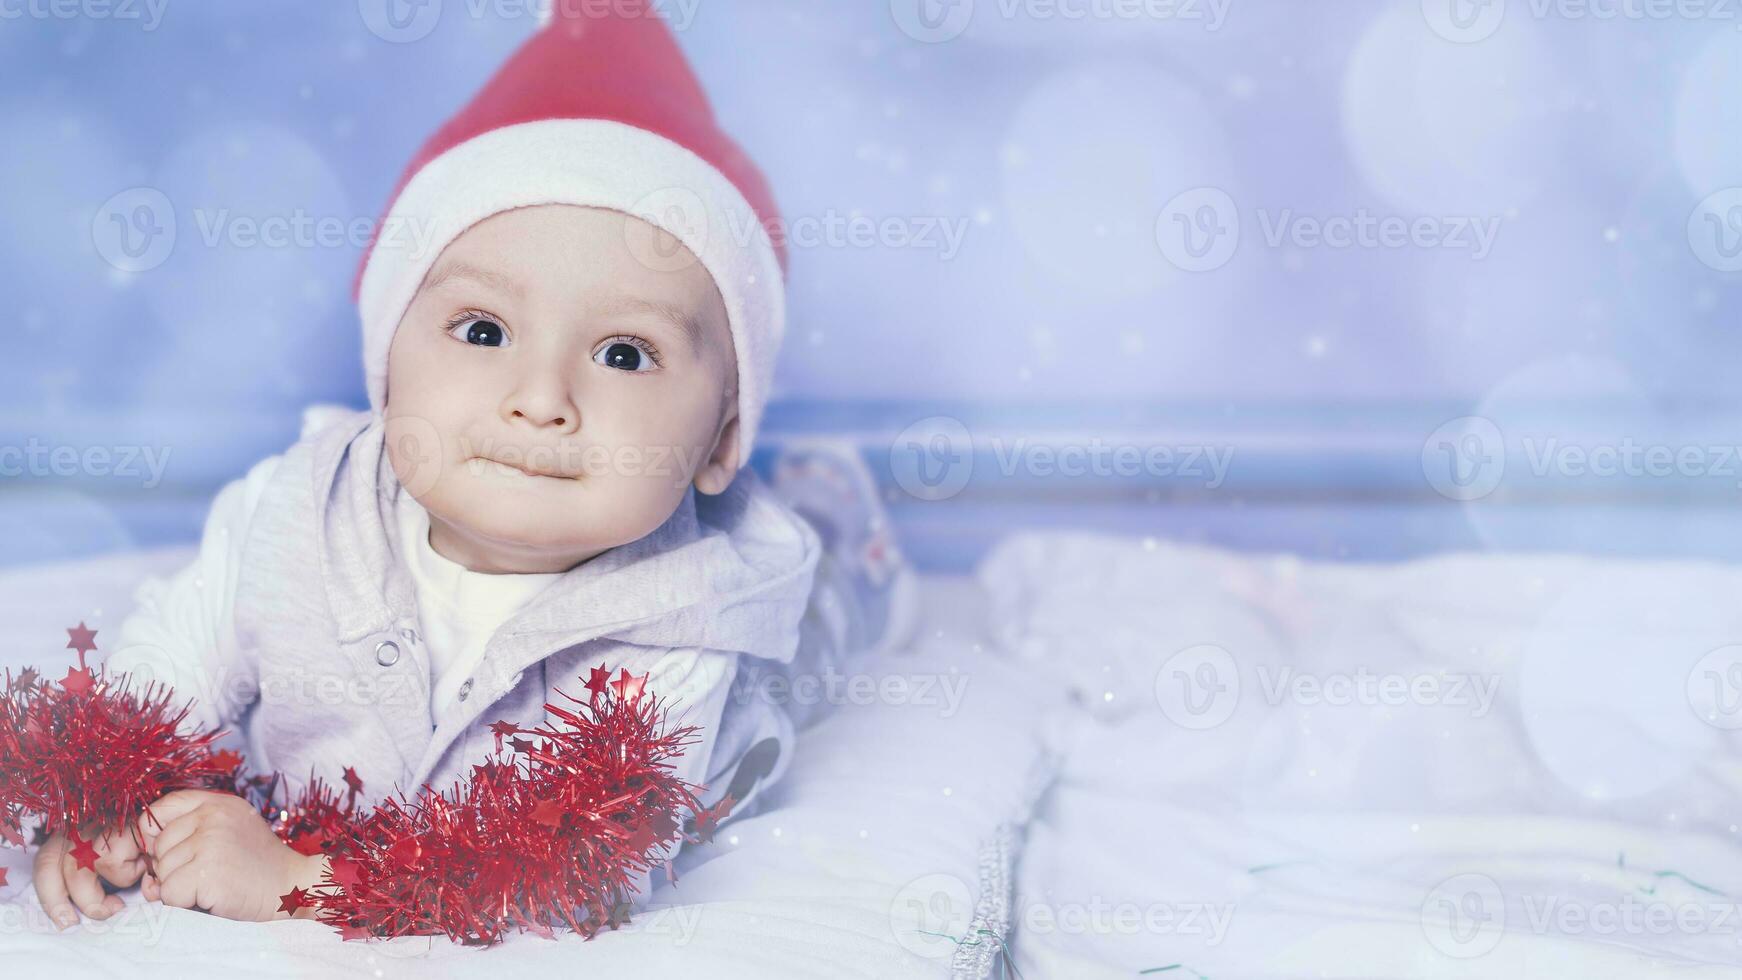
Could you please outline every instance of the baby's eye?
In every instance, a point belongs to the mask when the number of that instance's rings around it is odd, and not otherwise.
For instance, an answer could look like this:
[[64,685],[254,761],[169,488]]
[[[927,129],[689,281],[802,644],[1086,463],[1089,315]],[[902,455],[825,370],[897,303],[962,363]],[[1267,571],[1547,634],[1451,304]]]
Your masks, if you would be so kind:
[[602,366],[630,372],[642,372],[654,370],[658,365],[657,355],[650,346],[635,338],[618,338],[604,344],[594,355],[594,361]]
[[499,324],[487,318],[475,316],[468,316],[452,322],[448,333],[456,339],[472,345],[487,347],[506,347],[509,342],[505,329]]

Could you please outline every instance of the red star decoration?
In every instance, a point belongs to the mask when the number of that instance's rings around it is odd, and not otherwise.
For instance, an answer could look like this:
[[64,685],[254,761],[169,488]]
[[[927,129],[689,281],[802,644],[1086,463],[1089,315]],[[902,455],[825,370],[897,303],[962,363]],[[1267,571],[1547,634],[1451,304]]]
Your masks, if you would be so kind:
[[528,753],[532,751],[534,747],[534,743],[529,739],[517,737],[510,741],[511,747],[517,752],[524,753]]
[[212,762],[227,771],[232,771],[242,764],[243,760],[239,753],[229,749],[225,749],[212,754]]
[[489,782],[497,777],[502,767],[493,759],[482,765],[473,765],[474,780],[480,782]]
[[632,701],[639,698],[648,675],[630,675],[626,668],[621,668],[619,676],[609,684],[621,700]]
[[69,851],[79,868],[94,869],[94,865],[99,856],[90,842],[82,839],[76,832],[70,832],[70,837],[75,846]]
[[637,854],[644,854],[655,846],[659,842],[650,824],[643,823],[634,830],[626,840],[627,848]]
[[13,681],[12,688],[16,691],[22,692],[30,690],[35,686],[38,676],[37,671],[33,668],[28,667],[23,669],[17,679]]
[[343,775],[343,780],[353,795],[361,792],[363,782],[352,767],[345,767]]
[[595,697],[602,697],[606,692],[610,676],[609,670],[600,666],[596,666],[591,669],[590,677],[585,686]]
[[387,851],[388,857],[397,864],[407,867],[414,867],[423,854],[421,843],[416,837],[404,837],[389,847]]
[[17,847],[25,847],[25,842],[20,827],[0,818],[0,840]]
[[98,631],[89,629],[85,625],[81,620],[77,627],[67,629],[70,638],[66,648],[76,650],[79,655],[79,663],[82,668],[85,663],[85,658],[88,653],[97,649],[94,639]]
[[60,682],[61,686],[70,694],[76,697],[82,697],[88,694],[94,685],[93,679],[89,671],[84,668],[69,668],[67,675]]
[[309,831],[304,831],[295,834],[289,844],[292,850],[304,855],[310,856],[322,853],[324,840],[320,835]]
[[514,733],[518,730],[517,727],[503,720],[499,720],[491,725],[490,728],[496,739],[496,747],[499,752],[503,738]]
[[359,924],[349,923],[339,927],[339,931],[342,941],[359,940],[367,939],[370,935],[366,928]]
[[331,861],[331,876],[334,882],[348,891],[353,889],[360,884],[359,867],[355,861],[347,858],[336,858]]
[[530,817],[535,821],[553,827],[560,826],[563,815],[561,809],[554,800],[545,800],[538,803],[530,812]]
[[736,802],[729,793],[713,807],[703,809],[696,814],[695,826],[697,834],[704,841],[710,839],[719,822],[729,814]]
[[629,922],[631,906],[626,902],[620,902],[614,906],[606,923],[612,930],[616,930],[619,926]]
[[279,911],[294,915],[297,910],[312,904],[308,899],[308,894],[306,890],[301,888],[293,888],[291,892],[281,896]]

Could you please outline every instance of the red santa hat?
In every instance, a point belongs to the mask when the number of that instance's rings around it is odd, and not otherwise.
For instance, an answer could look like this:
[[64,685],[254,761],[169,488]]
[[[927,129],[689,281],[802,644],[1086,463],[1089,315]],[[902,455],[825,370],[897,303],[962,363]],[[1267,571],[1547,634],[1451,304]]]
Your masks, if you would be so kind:
[[507,209],[553,203],[593,206],[629,213],[671,233],[701,260],[723,297],[738,367],[740,465],[748,461],[785,329],[784,248],[768,233],[778,220],[776,205],[759,169],[718,126],[703,91],[655,5],[637,0],[601,5],[553,0],[545,22],[465,107],[432,136],[410,163],[362,261],[355,287],[363,329],[363,355],[370,405],[379,412],[385,404],[387,357],[394,331],[432,264],[447,245],[473,224]]

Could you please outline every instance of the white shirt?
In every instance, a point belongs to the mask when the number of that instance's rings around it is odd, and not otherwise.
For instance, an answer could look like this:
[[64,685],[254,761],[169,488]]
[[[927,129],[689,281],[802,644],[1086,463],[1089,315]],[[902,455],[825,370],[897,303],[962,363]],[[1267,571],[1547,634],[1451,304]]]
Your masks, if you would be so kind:
[[429,542],[430,522],[428,511],[409,493],[400,493],[396,514],[405,553],[403,558],[414,581],[420,621],[425,635],[424,647],[430,659],[431,715],[439,718],[442,708],[456,702],[459,688],[483,660],[487,644],[496,630],[559,578],[562,573],[526,573],[496,574],[475,572],[437,553]]

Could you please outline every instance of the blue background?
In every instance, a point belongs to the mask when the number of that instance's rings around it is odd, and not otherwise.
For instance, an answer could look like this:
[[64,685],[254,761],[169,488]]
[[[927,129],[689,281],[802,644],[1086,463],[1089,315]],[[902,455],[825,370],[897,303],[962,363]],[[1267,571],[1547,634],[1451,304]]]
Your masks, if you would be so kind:
[[[1741,245],[1742,127],[1742,13],[1720,6],[1701,16],[1595,18],[1529,2],[1233,0],[1213,24],[1209,1],[1167,17],[1062,16],[1046,5],[990,0],[935,7],[951,37],[915,37],[914,0],[673,0],[667,7],[726,128],[762,163],[789,220],[864,216],[963,228],[959,252],[895,243],[794,248],[790,323],[766,446],[803,431],[853,437],[885,484],[909,549],[930,567],[962,568],[1014,526],[1076,526],[1334,557],[1379,558],[1463,548],[1732,556],[1742,540],[1734,514],[1742,473],[1598,478],[1561,471],[1531,474],[1527,456],[1545,440],[1695,448],[1718,470],[1725,443],[1742,442],[1734,386],[1742,296],[1724,258]],[[0,0],[0,275],[10,309],[0,372],[0,446],[147,446],[171,454],[160,486],[112,474],[27,472],[0,477],[0,563],[44,560],[193,540],[213,491],[294,439],[301,408],[316,401],[364,405],[352,287],[356,244],[238,247],[204,242],[201,223],[221,214],[374,220],[413,150],[535,29],[530,7],[506,1],[446,0],[416,40],[369,29],[384,0],[161,0],[161,8]],[[1056,445],[1212,446],[1235,454],[1225,484],[1168,474],[1058,476],[998,464],[1016,438]],[[1498,227],[1493,249],[1327,246],[1266,240],[1272,223],[1359,215]],[[1495,494],[1464,502],[1435,491],[1436,429],[1462,415],[1495,421],[1508,474]],[[162,264],[132,272],[104,258],[103,230],[117,193],[159,191],[171,205],[178,238]],[[1162,242],[1181,194],[1225,194],[1241,233],[1225,264],[1187,272]],[[908,425],[937,416],[962,421],[971,438],[938,451],[973,474],[961,494],[929,501],[897,480]],[[1499,18],[1482,37],[1446,36],[1447,12]]]

